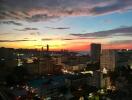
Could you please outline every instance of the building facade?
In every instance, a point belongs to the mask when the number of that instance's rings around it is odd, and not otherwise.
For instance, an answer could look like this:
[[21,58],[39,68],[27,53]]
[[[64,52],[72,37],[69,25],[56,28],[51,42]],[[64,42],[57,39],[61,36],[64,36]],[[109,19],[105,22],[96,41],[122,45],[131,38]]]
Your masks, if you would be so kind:
[[99,62],[100,60],[101,48],[101,44],[92,43],[90,46],[91,54],[91,58],[93,62]]
[[102,72],[104,68],[110,71],[114,71],[115,68],[117,64],[117,55],[116,50],[108,49],[106,50],[102,50],[101,57],[100,58],[100,62],[101,70]]
[[116,50],[108,49],[104,49],[106,50],[102,50],[102,51],[100,59],[100,73],[101,71],[100,76],[100,80],[101,78],[100,83],[101,81],[100,85],[101,83],[101,88],[110,88],[111,86],[110,77],[108,76],[108,72],[111,71],[113,72],[114,71],[116,66],[117,66],[117,54]]

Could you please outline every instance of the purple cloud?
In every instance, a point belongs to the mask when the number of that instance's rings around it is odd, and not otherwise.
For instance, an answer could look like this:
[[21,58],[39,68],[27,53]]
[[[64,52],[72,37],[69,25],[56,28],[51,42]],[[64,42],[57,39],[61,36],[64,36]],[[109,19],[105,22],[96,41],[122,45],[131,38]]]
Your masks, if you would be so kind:
[[7,19],[13,19],[31,21],[37,21],[48,20],[61,17],[68,16],[94,16],[98,15],[107,14],[115,12],[121,12],[129,10],[132,10],[132,0],[4,0],[0,1],[0,20]]

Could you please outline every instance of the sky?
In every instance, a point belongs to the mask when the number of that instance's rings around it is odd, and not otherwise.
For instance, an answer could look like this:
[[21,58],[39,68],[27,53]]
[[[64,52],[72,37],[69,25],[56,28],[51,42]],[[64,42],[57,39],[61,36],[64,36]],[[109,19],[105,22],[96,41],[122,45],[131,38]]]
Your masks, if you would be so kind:
[[46,48],[46,45],[49,44],[51,50],[59,50],[63,49],[77,51],[85,51],[89,50],[91,43],[101,43],[103,49],[132,49],[132,0],[0,0],[0,47],[17,48],[42,48],[42,47]]

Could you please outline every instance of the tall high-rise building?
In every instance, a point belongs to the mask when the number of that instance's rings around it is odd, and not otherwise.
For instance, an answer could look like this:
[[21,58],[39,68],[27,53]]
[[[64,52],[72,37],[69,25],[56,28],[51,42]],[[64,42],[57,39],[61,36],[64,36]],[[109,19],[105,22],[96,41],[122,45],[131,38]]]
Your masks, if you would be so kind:
[[91,58],[93,62],[100,62],[100,58],[101,50],[101,44],[92,43],[90,46],[91,54]]
[[108,49],[104,50],[102,50],[100,61],[100,70],[101,72],[100,77],[101,81],[100,79],[101,84],[100,82],[101,86],[101,88],[110,88],[111,86],[110,78],[108,75],[106,78],[106,76],[108,73],[108,71],[114,71],[117,64],[117,55],[116,50]]
[[115,57],[117,57],[116,53],[117,55],[116,50],[108,49],[104,49],[106,50],[102,50],[101,57],[100,58],[100,62],[101,70],[105,69],[104,68],[111,71],[114,71],[115,68],[117,63],[117,58]]
[[49,45],[47,43],[47,53],[49,50]]
[[43,53],[44,50],[42,46],[41,50]]

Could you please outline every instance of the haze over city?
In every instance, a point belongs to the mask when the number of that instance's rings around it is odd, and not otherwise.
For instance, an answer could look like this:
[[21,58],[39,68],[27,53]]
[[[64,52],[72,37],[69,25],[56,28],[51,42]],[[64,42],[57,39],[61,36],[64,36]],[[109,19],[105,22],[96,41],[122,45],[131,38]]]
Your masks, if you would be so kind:
[[0,3],[0,47],[17,48],[40,48],[46,46],[47,44],[50,46],[50,50],[58,50],[63,49],[77,51],[85,51],[89,50],[89,44],[93,43],[93,42],[97,43],[101,43],[103,48],[116,49],[132,49],[132,25],[131,21],[132,15],[132,0],[1,0]]

